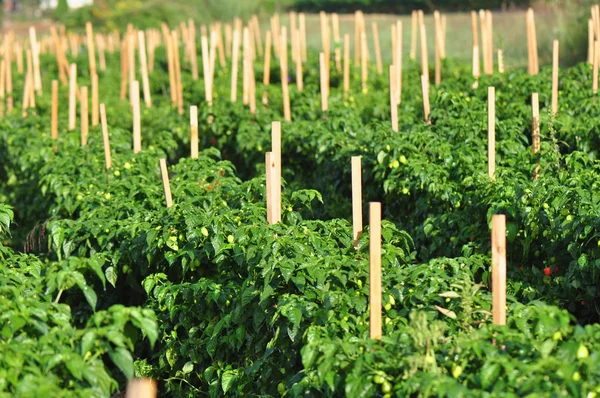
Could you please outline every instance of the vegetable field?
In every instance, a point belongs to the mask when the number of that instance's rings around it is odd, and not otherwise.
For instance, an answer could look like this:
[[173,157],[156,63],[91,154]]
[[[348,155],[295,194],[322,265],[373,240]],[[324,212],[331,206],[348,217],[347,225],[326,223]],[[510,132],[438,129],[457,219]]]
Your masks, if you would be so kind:
[[[361,12],[356,13],[354,33],[339,36],[338,15],[321,13],[321,32],[306,32],[303,14],[292,14],[285,27],[276,15],[266,22],[236,20],[196,28],[192,22],[142,31],[97,32],[90,23],[80,36],[56,26],[47,37],[31,29],[28,37],[2,36],[0,80],[0,397],[120,397],[133,379],[153,379],[147,395],[129,388],[129,396],[441,397],[598,396],[600,387],[600,108],[597,95],[600,54],[600,11],[594,6],[589,25],[589,62],[558,70],[560,43],[538,49],[533,11],[522,12],[527,27],[522,44],[529,54],[528,70],[504,69],[503,50],[494,36],[492,12],[472,13],[473,63],[455,62],[446,47],[445,15],[434,14],[433,37],[427,36],[421,13],[414,13],[409,25],[366,26]],[[321,34],[322,53],[306,50],[306,34]],[[538,51],[553,54],[552,65],[539,65]],[[379,45],[382,36],[391,48]]]

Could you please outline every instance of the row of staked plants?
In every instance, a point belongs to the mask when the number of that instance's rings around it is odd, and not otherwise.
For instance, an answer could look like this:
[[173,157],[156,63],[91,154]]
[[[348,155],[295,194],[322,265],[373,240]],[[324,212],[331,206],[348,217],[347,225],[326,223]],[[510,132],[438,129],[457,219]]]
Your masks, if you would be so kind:
[[[127,101],[120,101],[118,58],[109,54],[107,72],[101,72],[100,99],[106,104],[114,167],[105,171],[101,129],[92,127],[87,146],[80,147],[78,131],[66,131],[66,109],[60,108],[60,133],[56,144],[50,137],[49,76],[57,76],[53,57],[41,57],[46,78],[36,111],[25,118],[16,112],[0,120],[0,234],[0,318],[0,396],[111,396],[135,375],[156,378],[164,396],[397,396],[596,396],[600,390],[600,340],[598,287],[600,262],[599,183],[597,104],[591,94],[591,72],[585,64],[561,72],[560,111],[549,116],[550,71],[544,68],[536,77],[517,70],[482,78],[476,90],[466,66],[447,61],[441,86],[432,88],[431,124],[424,123],[417,64],[407,63],[399,112],[400,132],[391,131],[386,78],[371,71],[368,92],[354,90],[345,98],[333,64],[328,113],[320,112],[318,56],[311,53],[301,94],[291,85],[292,123],[282,123],[283,189],[282,222],[270,226],[266,221],[264,152],[270,150],[270,121],[282,119],[278,66],[275,62],[267,90],[270,104],[253,115],[240,103],[229,103],[230,72],[219,68],[215,77],[215,103],[210,110],[205,102],[203,81],[193,81],[185,64],[182,73],[185,103],[200,105],[200,158],[189,159],[189,116],[171,108],[164,53],[158,51],[156,69],[150,76],[154,107],[142,110],[142,153],[131,151],[131,114]],[[350,156],[363,156],[363,202],[382,201],[384,210],[382,268],[384,320],[382,341],[369,339],[369,226],[354,249],[351,220]],[[493,326],[491,318],[489,221],[493,213],[507,214],[508,272],[508,326]],[[497,87],[497,175],[493,181],[487,175],[487,86]],[[539,91],[542,108],[542,148],[532,155],[530,93]],[[158,158],[167,157],[174,206],[166,209]],[[86,57],[79,58],[79,84],[88,84]],[[360,77],[356,69],[351,85],[358,89]],[[23,81],[16,80],[16,103]],[[538,164],[540,178],[531,178]]]

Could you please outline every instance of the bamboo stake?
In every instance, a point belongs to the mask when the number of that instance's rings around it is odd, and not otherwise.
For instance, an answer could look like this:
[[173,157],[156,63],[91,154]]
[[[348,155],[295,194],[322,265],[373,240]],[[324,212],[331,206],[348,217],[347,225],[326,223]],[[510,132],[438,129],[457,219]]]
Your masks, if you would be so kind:
[[275,53],[278,58],[282,57],[281,56],[281,50],[282,46],[281,43],[282,31],[282,27],[280,26],[279,15],[275,14],[273,18],[274,24],[273,34],[274,34]]
[[75,130],[76,126],[76,88],[77,70],[77,66],[74,62],[70,65],[69,82],[69,103],[68,126],[68,130],[71,131]]
[[291,113],[289,93],[288,82],[288,67],[287,63],[288,59],[287,52],[287,31],[285,26],[281,27],[280,67],[281,71],[282,89],[283,98],[284,116],[285,121],[291,121]]
[[181,72],[179,50],[179,42],[177,32],[173,30],[172,35],[173,46],[174,62],[175,77],[177,96],[177,104],[178,112],[181,116],[184,112],[183,107],[183,93],[181,76]]
[[11,53],[10,49],[12,48],[13,38],[12,31],[7,35],[7,39],[5,42],[4,55],[4,59],[6,63],[6,84],[7,106],[7,113],[11,113],[13,109],[14,105],[13,98],[12,70]]
[[591,19],[589,20],[588,21],[588,63],[591,64],[593,63],[594,43],[593,23]]
[[352,174],[352,203],[354,248],[358,250],[358,241],[363,231],[362,208],[362,175],[361,156],[354,156],[351,158]]
[[505,215],[496,214],[492,216],[492,281],[493,290],[492,292],[493,298],[493,321],[495,325],[506,325],[506,219]]
[[262,35],[258,18],[256,15],[253,15],[252,21],[253,19],[254,33],[255,43],[257,50],[258,56],[262,56],[263,54],[263,50]]
[[264,58],[263,79],[264,90],[262,99],[262,103],[266,106],[268,105],[268,93],[267,89],[270,83],[270,72],[271,54],[272,36],[271,31],[267,31],[266,34],[264,54]]
[[473,47],[473,58],[472,56],[473,64],[472,69],[474,78],[476,79],[475,83],[472,88],[477,88],[478,84],[478,80],[481,74],[480,71],[480,64],[479,49],[479,45],[478,47],[477,45]]
[[237,88],[238,72],[239,54],[239,50],[240,32],[236,29],[233,33],[233,45],[232,66],[231,89],[231,102],[237,102]]
[[422,96],[423,96],[424,118],[424,119],[428,124],[430,123],[429,116],[430,112],[429,91],[429,83],[427,78],[423,75],[421,75]]
[[495,178],[495,87],[488,87],[488,174],[491,179]]
[[489,75],[493,74],[494,65],[493,56],[493,19],[491,11],[487,10],[486,13],[486,25],[487,31],[486,38],[488,42],[487,45],[487,52],[485,56],[487,57],[487,64],[488,68],[485,73]]
[[[127,40],[128,70],[129,84],[135,80],[136,80],[135,61],[135,38],[132,32],[127,32]],[[178,41],[174,40],[174,44]]]
[[592,85],[592,90],[594,95],[596,95],[598,91],[598,66],[600,55],[600,41],[596,40],[594,44],[593,68]]
[[98,85],[98,75],[94,74],[91,78],[91,106],[92,110],[91,115],[91,125],[96,127],[99,123],[99,111],[98,104],[99,100]]
[[370,227],[369,231],[370,253],[370,262],[369,279],[370,295],[369,299],[370,313],[370,338],[380,340],[382,336],[381,309],[382,311],[381,272],[381,203],[375,202],[370,202]]
[[106,113],[105,104],[100,104],[100,113],[103,142],[105,158],[105,167],[108,171],[112,166],[112,162],[108,130]]
[[[302,58],[301,53],[299,50],[296,55],[295,62],[296,60],[296,82],[298,91],[301,92],[303,91],[303,73]],[[295,34],[297,39],[296,41],[300,44],[301,38],[300,31],[298,30],[297,29]]]
[[232,55],[232,39],[233,33],[231,24],[225,24],[225,52],[226,58],[230,58]]
[[170,95],[171,103],[173,107],[177,106],[177,85],[175,76],[174,53],[173,46],[174,48],[172,37],[168,28],[164,23],[163,25],[163,41],[164,39],[167,55],[168,69],[169,79]]
[[273,208],[272,185],[273,181],[272,172],[272,152],[265,152],[265,174],[266,178],[265,189],[265,193],[267,213],[267,221],[270,225],[274,224],[273,221]]
[[32,83],[31,70],[31,50],[27,49],[28,61],[28,66],[27,71],[25,75],[25,80],[23,90],[22,113],[23,118],[27,117],[27,109],[29,105],[30,99],[30,86],[34,84]]
[[489,59],[487,55],[488,53],[488,48],[489,42],[488,37],[489,30],[487,24],[488,24],[487,15],[484,10],[479,10],[479,16],[481,28],[481,55],[483,62],[483,73],[487,74],[489,70]]
[[82,147],[87,145],[87,141],[89,130],[89,123],[88,100],[88,90],[87,86],[82,86],[80,90],[81,91],[80,108],[80,117],[81,139],[81,145]]
[[128,74],[127,69],[128,69],[126,53],[127,53],[127,41],[123,40],[121,44],[120,55],[121,77],[120,94],[120,100],[124,100],[127,94],[127,84]]
[[368,92],[367,80],[368,82],[368,57],[367,59],[366,34],[361,32],[360,40],[361,46],[360,44],[361,50],[361,68],[362,86],[362,90],[364,94]]
[[198,107],[194,105],[195,106],[190,106],[190,128],[191,140],[190,138],[191,146],[191,159],[197,159],[198,157],[199,142],[198,141]]
[[552,94],[551,105],[552,115],[556,116],[558,109],[558,95],[559,73],[559,41],[554,39],[553,44],[553,61],[552,84]]
[[333,36],[335,48],[335,59],[336,69],[340,74],[342,71],[342,67],[341,50],[340,43],[341,45],[340,34],[339,21],[339,17],[337,13],[333,13],[332,18]]
[[166,203],[166,207],[169,208],[173,206],[170,186],[168,171],[167,168],[166,159],[161,157],[159,160],[162,179],[165,197]]
[[223,36],[221,24],[220,22],[217,22],[215,26],[215,30],[214,30],[216,37],[216,49],[218,53],[219,65],[220,63],[221,68],[225,68],[227,63],[226,62],[223,40]]
[[347,98],[349,94],[350,84],[350,43],[349,34],[344,34],[344,58],[343,60],[344,64],[343,71],[344,69],[343,76],[344,98]]
[[375,51],[376,59],[377,72],[381,75],[383,72],[383,68],[382,63],[380,46],[378,30],[377,24],[374,21],[372,24],[372,28]]
[[5,102],[6,80],[6,63],[4,59],[3,58],[0,62],[0,116],[4,116],[5,112]]
[[434,81],[436,86],[441,83],[441,27],[440,16],[439,11],[434,11],[434,30],[435,52],[435,76]]
[[[540,125],[539,106],[539,102],[538,93],[533,93],[531,98],[532,104],[532,150],[535,155],[540,149]],[[538,180],[539,170],[539,162],[534,170],[534,174],[533,176],[534,180]]]
[[97,73],[96,68],[95,52],[95,48],[93,28],[91,22],[86,22],[86,35],[89,65],[90,71],[90,76],[91,76]]
[[416,59],[417,47],[417,36],[418,32],[417,11],[412,11],[411,26],[411,38],[410,59],[413,59],[412,60]]
[[142,79],[142,82],[144,101],[147,108],[151,108],[152,104],[149,80],[147,65],[145,37],[143,31],[138,31],[139,56]]
[[249,63],[250,57],[251,59],[249,44],[250,37],[249,36],[249,31],[246,26],[243,30],[243,53],[242,57],[243,71],[242,75],[243,79],[242,90],[243,94],[242,99],[243,105],[249,105],[249,77],[248,70],[250,66]]
[[397,49],[396,47],[397,59],[396,66],[397,70],[396,91],[397,91],[396,98],[396,104],[400,104],[402,99],[402,88],[403,50],[403,28],[402,21],[397,21],[396,26],[396,35],[397,33],[396,43]]
[[[58,138],[58,80],[52,80],[52,94],[51,117],[51,136],[55,143]],[[56,144],[55,146],[55,152],[56,150]]]
[[[272,203],[273,207],[273,223],[275,224],[281,221],[282,212],[281,211],[281,122],[276,121],[272,123],[272,151],[271,160],[274,165],[273,174],[272,176],[273,182],[271,186],[273,201]],[[286,28],[283,26],[282,30]]]
[[156,384],[153,380],[145,378],[138,378],[130,381],[127,388],[126,397],[124,398],[156,398],[157,393],[157,389]]
[[362,43],[361,38],[361,32],[359,19],[360,17],[359,11],[355,11],[354,18],[354,29],[355,41],[354,39],[355,47],[355,64],[357,65],[361,62],[362,56],[362,51],[361,47]]
[[29,27],[30,38],[31,50],[32,54],[33,70],[33,81],[35,90],[40,94],[42,93],[42,84],[40,68],[39,51],[39,45],[37,41],[35,27]]
[[398,110],[396,100],[396,84],[395,80],[396,72],[394,65],[389,65],[389,79],[390,99],[391,119],[392,129],[394,132],[398,132]]
[[503,72],[504,74],[504,68],[503,51],[500,49],[497,50],[498,64],[498,72],[502,74]]
[[322,51],[319,55],[320,65],[320,82],[321,104],[321,109],[323,113],[327,112],[328,108],[328,103],[326,83],[325,55]]
[[131,84],[130,88],[132,100],[133,124],[133,148],[135,155],[141,151],[141,125],[140,102],[140,97],[139,82],[135,79]]
[[304,13],[300,13],[299,16],[299,27],[301,39],[300,48],[301,46],[302,60],[303,62],[307,62],[307,55],[306,34],[306,18]]
[[294,64],[297,56],[297,53],[299,53],[299,43],[297,42],[296,27],[296,12],[292,11],[289,14],[290,28],[291,50],[292,51],[291,56],[292,62],[293,60]]
[[16,56],[17,72],[21,76],[24,72],[23,50],[22,44],[18,43],[17,43],[15,47]]
[[447,29],[446,31],[447,24],[447,20],[446,15],[442,14],[441,17],[441,47],[440,45],[441,53],[441,57],[442,59],[446,59],[446,35]]
[[101,71],[105,71],[106,69],[105,46],[104,36],[97,34],[95,35],[96,47],[98,48],[99,64],[99,68]]
[[421,73],[429,82],[429,74],[428,57],[427,40],[426,35],[425,24],[421,22],[420,27],[421,49],[421,69],[422,69]]
[[534,13],[533,9],[529,8],[527,12],[528,41],[528,45],[530,57],[530,69],[529,73],[536,76],[539,72],[538,56],[537,43]]

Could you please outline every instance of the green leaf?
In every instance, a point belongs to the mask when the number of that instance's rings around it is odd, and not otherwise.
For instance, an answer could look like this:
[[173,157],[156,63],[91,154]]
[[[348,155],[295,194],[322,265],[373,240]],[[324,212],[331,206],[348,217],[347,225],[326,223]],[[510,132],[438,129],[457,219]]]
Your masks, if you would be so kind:
[[457,317],[456,313],[450,310],[434,305],[434,306],[438,311],[452,319],[457,319]]
[[233,382],[235,381],[236,375],[234,371],[228,370],[223,373],[221,380],[221,386],[225,395],[227,393],[232,386]]
[[499,364],[490,362],[486,362],[483,366],[480,372],[481,387],[485,390],[488,390],[490,386],[492,386],[498,377],[501,368]]
[[303,316],[302,311],[299,307],[295,307],[289,312],[288,317],[294,326],[297,327],[300,325]]
[[116,347],[118,348],[108,351],[109,356],[113,363],[118,367],[128,380],[132,379],[134,375],[134,365],[132,356],[130,352],[126,349],[121,347]]
[[182,371],[184,374],[188,374],[192,372],[194,368],[193,362],[189,361],[183,366]]
[[105,270],[105,274],[106,278],[110,284],[114,287],[116,287],[117,277],[117,275],[112,265]]

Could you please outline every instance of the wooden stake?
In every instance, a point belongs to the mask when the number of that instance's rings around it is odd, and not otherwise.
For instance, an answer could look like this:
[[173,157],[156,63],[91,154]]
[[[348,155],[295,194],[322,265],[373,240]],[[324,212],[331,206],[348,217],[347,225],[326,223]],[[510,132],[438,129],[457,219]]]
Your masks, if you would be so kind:
[[170,185],[168,172],[167,168],[166,159],[161,157],[159,161],[160,165],[161,173],[163,183],[164,193],[165,193],[166,207],[169,208],[173,206]]
[[422,69],[421,73],[429,82],[429,76],[428,55],[427,42],[425,26],[423,22],[420,26],[421,50],[421,69]]
[[94,74],[91,78],[91,87],[92,95],[91,93],[92,105],[92,113],[91,111],[92,117],[91,122],[92,126],[97,126],[99,123],[99,109],[98,105],[99,101],[98,82],[98,75]]
[[491,179],[495,178],[495,87],[488,87],[488,174]]
[[446,59],[446,35],[447,29],[446,31],[447,24],[447,20],[446,15],[442,14],[441,17],[441,44],[440,48],[441,52],[441,59]]
[[39,51],[40,53],[39,45],[37,41],[35,27],[29,27],[30,38],[31,50],[32,54],[33,70],[33,81],[35,90],[40,94],[42,93],[42,84],[40,68]]
[[253,14],[253,19],[252,17],[254,30],[255,46],[256,46],[258,55],[261,56],[263,55],[263,51],[262,36],[259,21],[257,16]]
[[[58,138],[58,80],[52,80],[52,94],[51,117],[51,136],[55,143]],[[55,147],[56,149],[56,144]]]
[[99,63],[99,67],[101,71],[105,71],[106,69],[105,47],[105,45],[104,36],[100,35],[101,34],[96,34],[95,37],[96,46],[98,49]]
[[157,389],[156,384],[153,380],[145,378],[138,378],[130,381],[127,388],[126,398],[156,398],[157,393]]
[[503,72],[504,74],[504,68],[503,51],[500,49],[497,50],[498,64],[498,72],[502,74]]
[[[298,91],[301,92],[303,91],[303,73],[302,58],[301,53],[299,50],[296,55],[295,62],[296,60],[296,82]],[[296,39],[297,43],[300,43],[301,39],[300,31],[296,29]]]
[[81,139],[81,143],[82,147],[87,145],[87,139],[89,131],[89,123],[88,100],[88,89],[86,86],[82,86],[80,90],[81,91],[80,108],[80,115]]
[[593,24],[592,19],[588,20],[588,63],[591,64],[593,63],[594,45],[594,39]]
[[332,18],[333,36],[335,48],[335,59],[336,69],[340,74],[342,71],[342,67],[341,46],[340,48],[341,40],[339,24],[339,17],[337,13],[333,13]]
[[266,34],[264,56],[263,81],[264,89],[263,93],[262,102],[265,106],[268,105],[268,93],[267,89],[270,83],[271,53],[272,40],[272,36],[271,31],[267,31]]
[[191,145],[191,159],[198,159],[198,151],[199,147],[198,138],[198,107],[194,105],[195,106],[190,106],[190,127],[191,141],[190,139]]
[[496,214],[492,216],[492,232],[491,236],[492,252],[492,284],[493,306],[493,321],[495,325],[506,325],[506,219],[505,215]]
[[540,132],[539,100],[538,93],[533,93],[531,98],[532,104],[532,148],[534,154],[538,152],[540,148]]
[[537,75],[539,72],[538,54],[537,45],[536,30],[535,25],[534,12],[532,8],[529,8],[527,12],[528,43],[529,54],[530,62],[529,73],[532,75]]
[[139,58],[142,78],[142,83],[144,100],[146,108],[150,108],[152,104],[147,65],[146,52],[145,36],[143,31],[138,31]]
[[552,84],[552,94],[551,105],[552,115],[556,116],[558,109],[558,95],[559,73],[559,41],[554,39],[553,44],[553,61]]
[[593,94],[596,95],[598,91],[598,65],[600,57],[600,41],[596,40],[595,41],[594,46],[593,65],[592,88]]
[[378,30],[377,24],[374,21],[372,24],[373,37],[375,50],[377,71],[379,75],[383,73],[383,68],[382,63],[380,46]]
[[287,35],[287,31],[285,26],[281,27],[280,67],[281,71],[282,89],[283,98],[284,116],[285,121],[291,121],[291,111],[289,94],[288,79],[288,74]]
[[382,336],[382,313],[381,260],[381,203],[371,201],[370,206],[369,232],[370,252],[370,265],[369,278],[370,296],[369,300],[370,312],[370,338],[380,340]]
[[300,13],[299,16],[299,27],[301,39],[300,47],[302,55],[302,60],[303,62],[307,62],[307,55],[306,34],[306,18],[304,13]]
[[363,231],[362,206],[362,175],[361,156],[354,156],[351,158],[352,174],[352,202],[353,224],[353,228],[354,248],[358,250],[358,241]]
[[320,65],[320,83],[321,105],[321,109],[323,113],[327,112],[328,108],[328,103],[326,83],[325,57],[324,53],[322,51],[319,55]]
[[389,77],[390,99],[391,119],[392,129],[394,132],[398,132],[398,110],[396,100],[396,84],[395,80],[396,74],[396,69],[393,65],[389,65]]
[[427,78],[423,75],[421,75],[422,96],[423,96],[424,118],[427,123],[430,123],[429,116],[430,112],[429,91],[429,83]]
[[13,40],[13,35],[11,31],[7,36],[7,40],[5,40],[4,53],[4,59],[6,63],[6,84],[7,106],[7,113],[11,113],[13,109],[14,105],[13,97],[12,68],[12,61],[11,63],[12,56],[11,52]]
[[18,43],[17,43],[15,47],[16,57],[17,69],[17,73],[21,76],[24,72],[23,50],[22,44]]
[[265,194],[267,211],[267,220],[270,225],[274,224],[273,219],[273,208],[272,185],[273,181],[272,172],[273,172],[272,167],[272,152],[266,152],[265,155],[266,185],[265,183],[266,190]]
[[251,58],[250,51],[250,46],[249,42],[250,38],[249,34],[249,30],[246,26],[243,30],[243,41],[242,49],[243,47],[242,57],[243,71],[242,75],[243,79],[242,90],[243,94],[242,99],[243,105],[249,105],[249,77],[248,70],[250,67],[249,63]]
[[69,103],[68,126],[68,130],[71,131],[75,130],[76,126],[76,103],[77,99],[76,94],[77,66],[74,62],[70,65],[69,80]]
[[93,28],[91,22],[86,22],[86,35],[89,64],[90,72],[90,76],[91,76],[97,73],[96,68],[95,52],[95,48]]
[[105,167],[108,171],[112,166],[112,162],[110,146],[108,131],[106,111],[105,104],[100,104],[100,113],[103,142],[105,158]]
[[[135,57],[135,37],[132,32],[127,32],[127,39],[128,71],[129,83],[133,82],[136,78]],[[175,46],[178,40],[173,40]]]
[[435,77],[434,81],[436,86],[441,83],[441,24],[439,11],[434,11],[434,31],[435,53]]
[[179,42],[177,32],[173,30],[172,34],[173,50],[174,59],[175,81],[176,82],[177,102],[178,113],[181,115],[184,113],[183,106],[183,93],[181,76],[181,72],[179,50]]
[[418,24],[417,11],[412,11],[412,15],[411,22],[412,22],[411,29],[411,38],[410,59],[413,59],[412,60],[416,59],[417,47]]
[[[128,86],[127,82],[128,76],[128,71],[127,73],[128,65],[128,61],[126,56],[127,52],[127,41],[123,40],[121,44],[120,53],[121,78],[120,95],[120,99],[123,100],[126,98]],[[171,69],[168,70],[171,71]],[[167,52],[168,54],[168,49]],[[171,84],[171,79],[170,82]],[[170,58],[169,59],[170,62]]]
[[478,87],[477,86],[477,81],[481,75],[480,70],[479,46],[475,45],[473,48],[472,67],[472,73],[476,80],[476,85],[475,83],[474,88]]
[[343,72],[343,80],[344,94],[344,98],[347,98],[349,94],[350,84],[350,43],[349,34],[344,34],[344,56],[343,63],[344,61]]
[[397,56],[396,65],[397,71],[396,82],[396,104],[400,104],[402,99],[402,75],[403,53],[403,28],[402,21],[397,21],[396,26],[396,35],[397,33],[396,44],[397,48],[396,49]]
[[479,11],[479,16],[481,28],[481,54],[483,62],[483,73],[487,74],[489,70],[489,64],[488,66],[489,59],[487,55],[488,53],[488,49],[489,41],[487,37],[489,30],[487,26],[488,20],[487,22],[486,13],[483,9]]
[[489,69],[485,73],[492,76],[494,67],[493,52],[493,19],[491,11],[487,10],[486,13],[486,25],[487,31],[486,38],[488,42],[487,47],[487,52],[486,56],[488,60],[487,64]]
[[[218,53],[219,65],[220,63],[221,68],[225,68],[226,66],[226,60],[225,56],[223,40],[223,36],[221,24],[220,22],[217,22],[215,26],[214,35],[215,33],[216,41],[216,49]],[[259,34],[260,36],[260,31]]]
[[367,80],[368,82],[368,60],[366,42],[366,33],[361,33],[360,39],[361,45],[361,68],[362,86],[362,90],[364,94],[368,92]]
[[231,86],[231,102],[237,102],[237,88],[238,72],[239,54],[240,36],[240,32],[236,29],[233,33],[232,69]]
[[[273,207],[273,223],[275,224],[281,221],[282,212],[281,211],[281,122],[276,121],[272,123],[272,151],[271,160],[274,165],[273,175],[272,176],[273,182],[271,186],[273,201],[272,203]],[[283,26],[282,30],[286,28]]]
[[133,124],[133,148],[135,155],[141,151],[141,123],[139,82],[135,79],[131,84],[131,88],[130,88],[132,100]]

